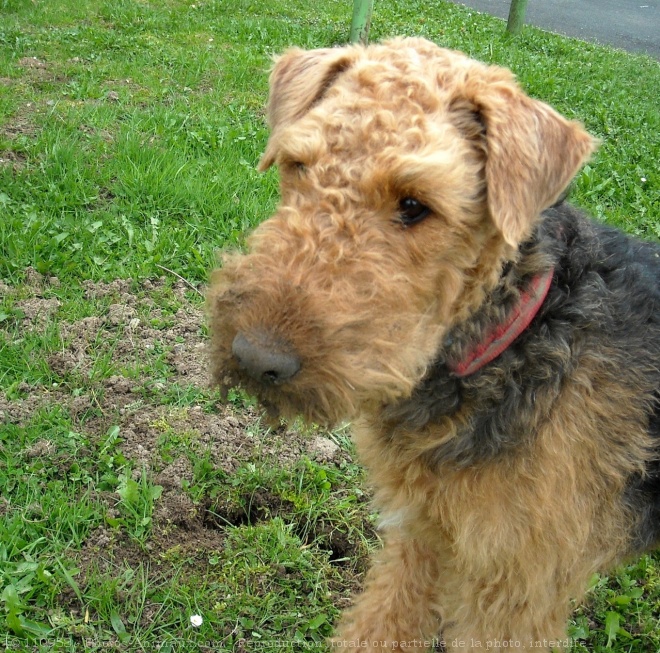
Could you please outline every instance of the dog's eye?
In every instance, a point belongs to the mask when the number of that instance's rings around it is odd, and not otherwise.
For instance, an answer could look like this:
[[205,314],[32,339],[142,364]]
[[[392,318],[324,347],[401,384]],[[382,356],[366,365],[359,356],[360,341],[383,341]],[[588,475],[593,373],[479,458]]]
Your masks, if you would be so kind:
[[410,226],[422,221],[431,213],[431,209],[416,199],[411,197],[405,197],[399,201],[399,218],[404,226]]

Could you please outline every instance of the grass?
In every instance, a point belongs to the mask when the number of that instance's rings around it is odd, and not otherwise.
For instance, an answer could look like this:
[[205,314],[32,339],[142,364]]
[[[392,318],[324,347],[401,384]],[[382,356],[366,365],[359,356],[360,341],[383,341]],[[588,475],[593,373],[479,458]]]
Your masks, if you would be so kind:
[[[219,248],[240,246],[246,231],[270,213],[277,200],[277,176],[254,171],[268,136],[263,115],[270,56],[287,46],[333,46],[347,41],[350,12],[346,2],[328,0],[320,6],[296,0],[57,0],[53,2],[0,0],[0,277],[0,393],[0,644],[12,651],[230,651],[264,647],[276,640],[288,651],[320,643],[364,569],[369,550],[377,545],[360,469],[353,460],[348,433],[266,432],[255,416],[250,398],[232,394],[230,409],[220,408],[218,394],[193,381],[191,342],[204,343],[199,297],[162,267],[197,285],[205,281]],[[503,23],[452,4],[404,0],[377,6],[372,38],[418,34],[486,61],[511,66],[528,92],[584,123],[603,142],[597,155],[576,180],[572,199],[596,216],[646,238],[660,238],[660,113],[657,103],[660,67],[656,61],[526,28],[517,40],[504,38]],[[570,627],[575,652],[647,653],[660,650],[660,558],[648,555],[610,577],[595,577],[585,605],[578,608]],[[319,435],[339,448],[333,459],[313,458],[304,447]],[[194,627],[189,618],[198,613],[204,622]]]

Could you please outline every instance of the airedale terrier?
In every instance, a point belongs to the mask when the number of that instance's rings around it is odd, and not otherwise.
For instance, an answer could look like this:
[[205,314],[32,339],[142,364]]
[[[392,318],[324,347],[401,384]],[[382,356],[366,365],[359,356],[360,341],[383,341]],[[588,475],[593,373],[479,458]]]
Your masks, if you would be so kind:
[[228,255],[213,276],[208,298],[213,376],[221,386],[244,385],[273,413],[328,425],[352,419],[357,452],[370,473],[385,543],[366,577],[364,591],[339,623],[333,645],[381,650],[431,645],[440,632],[448,650],[562,648],[571,599],[580,598],[591,575],[660,544],[660,248],[591,221],[564,201],[566,186],[595,148],[594,139],[579,125],[523,93],[508,70],[485,65],[420,39],[401,39],[374,46],[287,52],[273,66],[268,114],[272,133],[259,168],[280,167],[282,200],[277,212],[250,235],[248,254]]

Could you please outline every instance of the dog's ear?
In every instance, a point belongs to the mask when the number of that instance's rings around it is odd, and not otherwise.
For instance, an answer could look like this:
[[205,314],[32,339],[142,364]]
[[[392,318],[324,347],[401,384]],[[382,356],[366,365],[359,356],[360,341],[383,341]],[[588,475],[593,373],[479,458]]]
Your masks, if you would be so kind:
[[268,145],[258,167],[262,171],[271,166],[275,160],[277,135],[280,130],[304,116],[310,108],[319,101],[338,75],[352,64],[357,55],[357,50],[353,48],[320,49],[308,51],[294,48],[289,50],[276,59],[269,81],[270,91],[267,112],[271,133]]
[[480,65],[480,72],[467,82],[465,90],[476,111],[485,131],[486,151],[485,173],[487,188],[488,206],[491,216],[507,243],[516,247],[530,235],[535,219],[539,213],[556,202],[580,168],[595,149],[597,142],[579,123],[567,120],[549,106],[524,94],[509,71],[496,67],[487,67],[486,74]]

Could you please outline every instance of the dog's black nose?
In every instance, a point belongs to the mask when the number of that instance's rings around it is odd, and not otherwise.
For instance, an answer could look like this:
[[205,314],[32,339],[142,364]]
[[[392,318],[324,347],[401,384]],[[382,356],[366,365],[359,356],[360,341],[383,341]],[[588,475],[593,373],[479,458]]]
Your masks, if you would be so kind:
[[290,347],[270,343],[268,338],[257,338],[250,340],[239,332],[235,337],[232,344],[232,352],[241,370],[245,371],[251,378],[268,385],[276,385],[281,384],[289,380],[299,372],[301,365],[298,356],[290,351],[285,351]]

